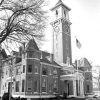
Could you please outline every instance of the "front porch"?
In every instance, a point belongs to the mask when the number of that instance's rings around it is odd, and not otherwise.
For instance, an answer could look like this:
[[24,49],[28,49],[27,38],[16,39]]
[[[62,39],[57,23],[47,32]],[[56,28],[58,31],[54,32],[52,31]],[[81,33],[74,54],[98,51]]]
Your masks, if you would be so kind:
[[61,80],[63,84],[63,88],[64,86],[63,90],[63,94],[68,97],[79,97],[77,98],[81,97],[84,98],[84,90],[83,86],[84,88],[83,81],[84,83],[84,78],[82,74],[83,73],[76,73],[72,74],[64,75],[61,76]]

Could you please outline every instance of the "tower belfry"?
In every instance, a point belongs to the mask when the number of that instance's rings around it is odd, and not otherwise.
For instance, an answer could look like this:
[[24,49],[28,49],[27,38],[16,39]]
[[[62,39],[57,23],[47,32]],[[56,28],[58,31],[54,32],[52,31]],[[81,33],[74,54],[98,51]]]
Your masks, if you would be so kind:
[[54,16],[53,19],[54,17],[52,24],[51,22],[53,29],[53,49],[54,59],[58,64],[67,63],[67,61],[69,61],[71,65],[72,61],[72,57],[71,53],[72,55],[71,48],[71,39],[70,28],[71,22],[69,20],[69,13],[68,13],[71,9],[62,2],[62,0],[59,0],[57,3],[51,10]]

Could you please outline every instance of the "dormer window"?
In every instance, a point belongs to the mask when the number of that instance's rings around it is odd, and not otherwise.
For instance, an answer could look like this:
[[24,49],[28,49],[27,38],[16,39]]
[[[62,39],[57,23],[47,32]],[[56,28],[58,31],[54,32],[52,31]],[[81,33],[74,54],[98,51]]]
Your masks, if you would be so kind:
[[56,10],[56,16],[58,16],[58,10]]

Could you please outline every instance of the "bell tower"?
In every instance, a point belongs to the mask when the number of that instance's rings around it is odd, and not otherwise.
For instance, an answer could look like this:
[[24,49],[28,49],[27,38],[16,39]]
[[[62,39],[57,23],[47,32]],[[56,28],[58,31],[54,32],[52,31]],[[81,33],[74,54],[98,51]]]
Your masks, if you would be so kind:
[[71,22],[69,20],[69,14],[68,14],[71,9],[67,6],[60,0],[58,2],[51,10],[54,16],[54,19],[52,23],[51,24],[53,28],[53,48],[54,60],[59,64],[66,63],[70,63],[70,64],[72,63],[72,59],[71,44],[71,35],[70,28]]

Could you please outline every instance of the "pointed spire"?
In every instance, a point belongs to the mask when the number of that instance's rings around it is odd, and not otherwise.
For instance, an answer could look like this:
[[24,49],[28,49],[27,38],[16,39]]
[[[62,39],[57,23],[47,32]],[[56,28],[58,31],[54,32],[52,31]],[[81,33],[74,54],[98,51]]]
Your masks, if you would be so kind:
[[50,10],[53,10],[58,7],[62,5],[63,6],[70,11],[71,9],[62,2],[62,0],[59,0],[55,6],[56,7],[54,7]]

